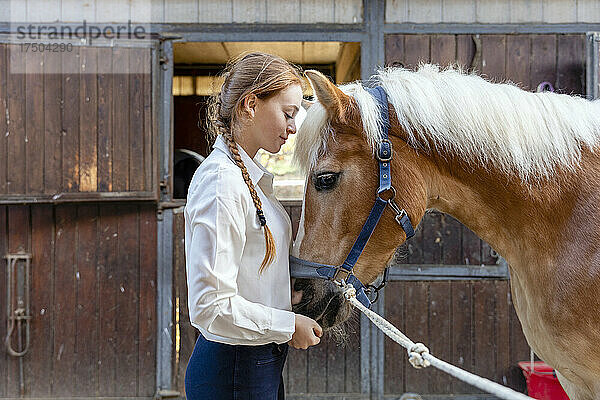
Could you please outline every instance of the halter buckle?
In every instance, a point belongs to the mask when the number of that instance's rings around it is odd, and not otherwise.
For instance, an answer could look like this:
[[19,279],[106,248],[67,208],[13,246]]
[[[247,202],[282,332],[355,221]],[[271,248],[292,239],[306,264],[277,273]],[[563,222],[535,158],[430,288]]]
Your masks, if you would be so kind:
[[[347,281],[348,277],[352,274],[352,271],[349,271],[339,266],[336,271],[332,279],[334,282],[339,284],[343,282]],[[340,273],[344,273],[346,274],[344,278],[345,279],[338,280],[339,275]]]
[[378,150],[375,155],[378,161],[383,162],[389,162],[392,158],[393,149],[392,148],[392,144],[390,140],[386,138],[381,140],[379,149]]

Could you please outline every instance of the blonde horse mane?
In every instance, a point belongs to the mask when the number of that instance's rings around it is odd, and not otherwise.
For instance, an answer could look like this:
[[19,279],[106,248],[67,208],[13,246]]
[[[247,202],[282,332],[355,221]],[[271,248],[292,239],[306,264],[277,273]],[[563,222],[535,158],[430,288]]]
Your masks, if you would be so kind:
[[[373,80],[385,89],[411,146],[426,151],[436,151],[452,154],[482,166],[492,166],[507,174],[516,175],[526,182],[551,177],[557,165],[568,171],[576,171],[584,146],[593,151],[600,139],[600,101],[589,101],[583,98],[553,93],[532,93],[523,90],[511,83],[492,83],[474,74],[467,74],[455,68],[441,69],[435,65],[424,64],[415,72],[400,68],[379,69]],[[319,156],[327,151],[326,144],[331,131],[325,109],[316,102],[310,109],[300,129],[296,143],[295,160],[306,171],[314,166]],[[341,90],[355,99],[360,111],[366,139],[374,151],[380,139],[381,124],[378,106],[360,82],[340,86]]]

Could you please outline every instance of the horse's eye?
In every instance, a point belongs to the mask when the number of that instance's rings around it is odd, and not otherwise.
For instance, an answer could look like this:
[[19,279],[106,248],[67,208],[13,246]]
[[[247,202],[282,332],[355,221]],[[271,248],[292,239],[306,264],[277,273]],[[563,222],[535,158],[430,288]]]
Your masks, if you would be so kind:
[[333,173],[327,172],[329,173],[323,173],[316,176],[314,180],[315,184],[316,191],[327,190],[332,189],[336,184],[340,173]]

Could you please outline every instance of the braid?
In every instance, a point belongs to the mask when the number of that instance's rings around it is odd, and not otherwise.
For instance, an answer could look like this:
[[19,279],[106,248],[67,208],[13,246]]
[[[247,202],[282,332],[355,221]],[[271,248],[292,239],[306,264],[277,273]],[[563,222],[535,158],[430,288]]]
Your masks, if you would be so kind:
[[248,188],[257,211],[256,212],[262,227],[263,226],[266,245],[266,252],[259,271],[262,272],[268,265],[272,263],[276,255],[276,248],[272,234],[266,222],[261,201],[254,187],[246,167],[243,162],[238,149],[231,132],[226,126],[224,122],[219,120],[217,124],[219,129],[222,133],[227,142],[228,146],[236,164],[240,168],[244,180]]
[[246,97],[251,94],[261,99],[265,99],[286,88],[293,84],[297,84],[304,88],[301,70],[280,57],[260,52],[250,52],[239,56],[229,61],[224,71],[218,75],[224,80],[221,86],[209,99],[207,113],[207,139],[210,147],[218,135],[222,135],[226,142],[236,164],[240,168],[244,180],[250,192],[260,224],[263,227],[266,245],[266,252],[259,271],[261,272],[274,261],[276,254],[275,242],[266,221],[261,202],[242,159],[233,135],[234,130],[238,127],[237,118],[242,116],[242,103]]

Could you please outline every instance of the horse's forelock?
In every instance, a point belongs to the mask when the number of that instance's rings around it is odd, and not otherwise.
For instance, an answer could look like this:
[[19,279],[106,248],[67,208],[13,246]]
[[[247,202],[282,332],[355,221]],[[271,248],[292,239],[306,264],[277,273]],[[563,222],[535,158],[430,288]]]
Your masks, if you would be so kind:
[[328,127],[328,119],[326,110],[321,104],[317,102],[310,107],[304,120],[297,134],[295,144],[294,161],[306,174],[314,165],[319,155],[325,150]]
[[[327,151],[327,139],[334,134],[331,126],[331,122],[324,107],[317,102],[310,107],[298,133],[294,155],[295,161],[306,173],[315,165],[318,158]],[[372,150],[374,152],[381,139],[381,124],[380,111],[375,100],[364,88],[361,83],[357,82],[340,86],[340,89],[346,94],[352,97],[358,108],[362,122],[362,126],[366,139]]]

